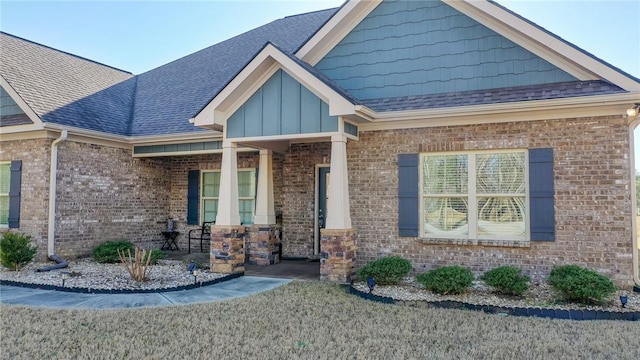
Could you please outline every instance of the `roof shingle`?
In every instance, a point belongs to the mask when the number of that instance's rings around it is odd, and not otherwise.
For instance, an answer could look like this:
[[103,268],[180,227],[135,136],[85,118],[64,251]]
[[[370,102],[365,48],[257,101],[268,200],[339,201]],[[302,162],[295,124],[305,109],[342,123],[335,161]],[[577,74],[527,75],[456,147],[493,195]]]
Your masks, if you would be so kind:
[[0,33],[0,73],[11,86],[43,121],[115,134],[125,134],[130,120],[131,101],[133,96],[133,74],[57,50],[5,33]]
[[480,105],[524,101],[557,99],[570,97],[599,95],[619,93],[626,91],[616,86],[600,80],[596,81],[581,81],[525,86],[501,88],[497,89],[479,90],[433,94],[418,96],[409,96],[390,98],[371,99],[362,101],[366,106],[375,111],[379,112],[400,111],[441,108],[460,106]]

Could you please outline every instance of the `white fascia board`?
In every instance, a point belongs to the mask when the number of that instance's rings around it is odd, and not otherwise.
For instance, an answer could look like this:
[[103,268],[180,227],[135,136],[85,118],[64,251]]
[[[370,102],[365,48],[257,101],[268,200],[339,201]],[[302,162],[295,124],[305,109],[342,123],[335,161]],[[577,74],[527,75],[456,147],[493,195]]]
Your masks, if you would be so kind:
[[207,134],[203,133],[186,133],[182,134],[160,135],[149,136],[131,137],[129,141],[135,145],[154,145],[171,144],[188,143],[196,141],[217,141],[222,140],[222,133],[213,131]]
[[38,129],[43,129],[43,123],[40,118],[22,98],[5,79],[4,77],[0,76],[0,85],[9,95],[33,123]]
[[640,91],[640,83],[636,80],[575,48],[567,43],[555,37],[493,3],[483,0],[464,1],[458,0],[443,0],[448,5],[470,17],[544,59],[580,80],[596,80],[603,79],[624,89],[631,92]]
[[373,118],[372,123],[359,124],[360,131],[364,131],[462,125],[524,121],[531,121],[551,119],[557,119],[565,117],[582,117],[615,115],[626,116],[625,111],[633,104],[640,101],[640,93],[628,93],[624,94],[603,95],[575,98],[544,100],[470,106],[420,110],[401,111],[378,113],[365,107],[358,109],[365,115]]
[[0,127],[0,135],[14,134],[18,133],[38,131],[38,130],[42,130],[45,128],[41,125],[35,124],[23,124],[25,125],[20,125],[6,126]]
[[345,135],[339,132],[328,132],[324,133],[314,133],[292,134],[280,135],[264,136],[237,138],[229,138],[225,140],[233,142],[245,144],[252,143],[289,140],[292,141],[306,139],[329,138],[334,135]]
[[192,119],[195,126],[204,127],[209,127],[224,126],[226,121],[225,116],[228,113],[232,114],[231,109],[239,107],[234,105],[239,102],[238,97],[244,95],[242,103],[248,99],[259,86],[255,86],[260,82],[260,86],[268,79],[267,74],[272,75],[277,70],[273,59],[269,58],[267,51],[267,47],[273,47],[269,45],[259,53],[244,67],[242,71],[238,74]]
[[161,135],[139,136],[127,136],[117,135],[68,126],[63,126],[50,123],[46,123],[44,127],[49,130],[58,131],[67,130],[69,134],[70,139],[74,139],[85,142],[91,142],[90,139],[102,142],[118,143],[122,146],[130,147],[132,145],[153,145],[194,142],[197,141],[214,141],[223,139],[221,132],[212,132],[207,134],[201,133],[188,133]]
[[314,66],[340,42],[345,37],[374,9],[383,1],[381,0],[352,0],[344,4],[332,18],[321,28],[297,51],[296,56],[306,62]]
[[208,105],[195,117],[193,122],[195,126],[207,127],[225,125],[227,119],[259,89],[277,70],[281,69],[291,76],[300,83],[329,105],[329,115],[334,116],[346,115],[355,113],[355,105],[313,75],[274,46],[269,43]]

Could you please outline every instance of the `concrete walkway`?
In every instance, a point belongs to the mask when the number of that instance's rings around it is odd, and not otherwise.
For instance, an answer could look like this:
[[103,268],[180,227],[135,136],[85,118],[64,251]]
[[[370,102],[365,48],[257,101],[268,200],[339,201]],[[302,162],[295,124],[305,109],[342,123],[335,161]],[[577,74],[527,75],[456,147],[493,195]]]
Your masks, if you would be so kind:
[[5,304],[20,305],[53,308],[99,309],[153,307],[212,302],[248,296],[278,287],[290,282],[292,280],[249,276],[243,276],[238,278],[212,285],[190,290],[167,292],[132,294],[85,294],[48,290],[42,290],[10,286],[0,286],[0,303]]

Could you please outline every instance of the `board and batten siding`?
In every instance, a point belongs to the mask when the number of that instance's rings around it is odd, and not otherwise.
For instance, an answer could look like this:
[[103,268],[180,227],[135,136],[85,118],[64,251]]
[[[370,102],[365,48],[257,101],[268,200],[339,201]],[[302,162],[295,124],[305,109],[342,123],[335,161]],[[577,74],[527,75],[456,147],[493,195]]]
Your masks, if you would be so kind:
[[279,70],[245,102],[227,121],[227,138],[237,138],[297,134],[333,132],[338,131],[338,117],[329,115],[329,108],[327,104],[284,71]]
[[375,9],[317,64],[316,68],[359,99],[371,99],[477,90],[572,81],[578,80],[543,59],[440,1],[385,1]]

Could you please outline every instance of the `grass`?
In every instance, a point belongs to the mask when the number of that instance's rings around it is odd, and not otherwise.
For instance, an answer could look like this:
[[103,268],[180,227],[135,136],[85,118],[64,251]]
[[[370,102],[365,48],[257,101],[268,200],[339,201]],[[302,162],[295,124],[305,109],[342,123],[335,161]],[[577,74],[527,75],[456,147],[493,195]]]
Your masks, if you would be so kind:
[[343,287],[319,282],[294,282],[288,285],[250,297],[215,303],[155,308],[107,310],[58,310],[1,305],[0,358],[7,359],[89,359],[317,359],[580,359],[637,359],[640,355],[640,323],[616,321],[588,321],[554,320],[534,318],[504,317],[469,311],[420,308],[374,303],[347,294]]

